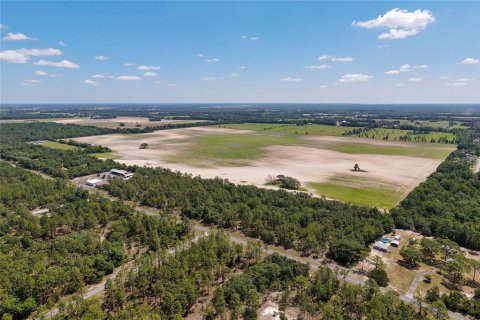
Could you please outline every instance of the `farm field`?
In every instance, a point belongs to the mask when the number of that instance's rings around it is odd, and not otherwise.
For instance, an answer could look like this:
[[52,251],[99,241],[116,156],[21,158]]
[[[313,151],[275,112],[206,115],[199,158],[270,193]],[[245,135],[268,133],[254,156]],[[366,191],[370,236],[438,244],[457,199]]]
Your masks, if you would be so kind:
[[[434,144],[423,144],[332,136],[303,136],[279,132],[270,132],[221,128],[211,126],[168,130],[136,135],[118,134],[77,138],[78,141],[106,146],[115,152],[108,156],[129,165],[161,166],[207,178],[221,177],[238,184],[252,184],[260,187],[275,188],[271,186],[265,186],[266,178],[282,174],[296,178],[302,183],[302,187],[312,194],[363,205],[376,206],[385,209],[391,208],[430,174],[453,149],[454,145]],[[360,166],[363,172],[353,172],[353,166],[357,162]],[[141,143],[148,143],[148,149],[138,149]]]
[[94,119],[86,117],[75,117],[73,118],[58,118],[36,119],[10,120],[0,120],[0,123],[45,122],[52,122],[66,124],[89,125],[106,128],[139,128],[161,126],[172,123],[182,123],[203,122],[203,120],[172,120],[168,119],[159,121],[149,121],[149,119],[145,117],[119,117],[107,119]]
[[438,132],[433,132],[426,134],[415,134],[410,130],[388,129],[383,128],[373,129],[359,133],[354,133],[351,131],[362,129],[357,127],[332,126],[315,124],[305,125],[291,125],[279,124],[257,123],[246,123],[242,124],[221,125],[222,128],[227,128],[243,130],[251,130],[265,132],[276,132],[300,135],[329,136],[348,136],[378,140],[401,141],[403,137],[408,136],[410,142],[432,142],[432,138],[436,142],[443,138],[451,141],[455,139],[455,135],[452,133]]

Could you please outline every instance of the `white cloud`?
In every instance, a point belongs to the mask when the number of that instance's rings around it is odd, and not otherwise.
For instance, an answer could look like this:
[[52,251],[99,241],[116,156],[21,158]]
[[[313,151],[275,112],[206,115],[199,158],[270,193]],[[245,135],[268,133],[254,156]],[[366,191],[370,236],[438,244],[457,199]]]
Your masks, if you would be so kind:
[[474,65],[479,63],[479,60],[478,59],[470,58],[471,57],[464,59],[461,63],[461,64],[470,65]]
[[405,64],[399,67],[401,68],[398,69],[390,70],[385,72],[386,76],[387,75],[399,74],[403,72],[407,72],[411,70],[411,66],[409,64]]
[[320,88],[323,89],[327,88],[327,85],[321,85]]
[[453,82],[451,83],[446,83],[447,86],[464,86],[469,84],[466,82]]
[[259,37],[255,36],[251,37],[250,38],[251,41],[255,41],[259,40]]
[[28,49],[22,48],[15,51],[28,56],[58,56],[63,54],[61,50],[52,48],[42,49]]
[[303,67],[306,69],[326,69],[330,68],[330,66],[325,64],[321,64],[323,65],[311,65]]
[[247,67],[242,65],[243,66],[238,67],[241,69],[247,69]]
[[373,77],[374,76],[363,74],[344,74],[338,81],[341,83],[359,82],[363,82],[367,81]]
[[237,73],[231,73],[230,76],[233,77],[239,77],[239,74]]
[[382,49],[384,48],[388,48],[390,46],[386,44],[382,44],[384,45],[377,45],[377,48]]
[[422,78],[417,77],[413,77],[409,79],[408,80],[408,81],[413,82],[418,82],[422,81]]
[[22,33],[14,33],[10,32],[5,36],[4,35],[3,40],[8,41],[15,41],[32,40],[37,40],[36,38],[32,38]]
[[209,76],[207,77],[203,77],[202,80],[205,81],[212,81],[217,79],[214,77]]
[[468,82],[472,81],[476,79],[475,77],[472,77],[468,78],[459,78],[455,81],[458,82]]
[[21,83],[21,85],[26,86],[33,84],[40,83],[41,81],[33,79],[31,80],[26,80]]
[[162,68],[159,66],[154,66],[140,65],[140,66],[136,68],[139,70],[146,71],[155,70],[159,70]]
[[106,78],[107,74],[95,74],[91,77],[94,78]]
[[98,85],[98,82],[94,81],[90,79],[85,79],[87,80],[84,80],[85,85],[86,84],[95,86]]
[[418,69],[423,69],[428,68],[428,65],[424,64],[420,65],[416,65],[412,67]]
[[28,62],[31,56],[54,56],[61,55],[62,51],[58,49],[51,48],[43,49],[27,49],[23,48],[21,49],[0,51],[0,60],[4,60],[13,63],[21,63],[23,64]]
[[63,77],[63,74],[50,74],[50,77],[55,78],[59,77]]
[[405,9],[394,8],[383,15],[380,15],[374,19],[366,21],[353,21],[352,26],[371,29],[376,28],[389,28],[388,32],[381,33],[378,37],[380,39],[402,39],[407,37],[416,35],[420,31],[425,29],[429,24],[435,22],[435,18],[431,11],[418,9],[411,12]]
[[130,63],[124,63],[123,66],[128,67],[133,66],[136,64]]
[[34,74],[38,76],[45,76],[49,73],[40,70],[36,70]]
[[11,63],[19,63],[24,64],[28,62],[29,58],[29,57],[14,50],[7,50],[5,51],[1,51],[0,54],[0,60],[4,60],[7,61]]
[[167,83],[167,86],[170,87],[175,87],[178,86],[174,83]]
[[64,60],[57,62],[43,60],[39,60],[39,61],[33,63],[33,65],[51,66],[55,67],[68,68],[79,68],[79,65],[67,60]]
[[350,57],[332,57],[331,61],[336,62],[352,62],[354,59]]
[[217,58],[210,58],[212,59],[207,59],[206,62],[209,63],[218,63],[220,60]]
[[354,59],[351,57],[337,57],[329,55],[324,54],[318,57],[319,62],[320,61],[325,60],[329,60],[333,62],[352,62]]
[[148,77],[149,77],[157,76],[157,73],[148,71],[149,72],[145,72],[143,75],[143,76]]
[[401,87],[405,86],[405,84],[401,83],[397,83],[396,86]]
[[66,47],[66,45],[64,41],[59,41],[58,44],[63,47]]
[[195,56],[198,58],[203,58],[204,56],[204,54],[200,53]]
[[108,59],[108,57],[103,55],[99,55],[94,57],[95,60],[104,61]]
[[440,76],[439,79],[442,80],[446,80],[450,78],[449,76]]
[[0,24],[0,30],[3,30],[7,28],[7,26],[3,24]]
[[302,78],[288,77],[283,77],[285,78],[281,78],[280,81],[293,82],[300,82],[304,80]]
[[136,76],[120,76],[116,77],[117,80],[130,81],[136,81],[140,80],[140,77]]

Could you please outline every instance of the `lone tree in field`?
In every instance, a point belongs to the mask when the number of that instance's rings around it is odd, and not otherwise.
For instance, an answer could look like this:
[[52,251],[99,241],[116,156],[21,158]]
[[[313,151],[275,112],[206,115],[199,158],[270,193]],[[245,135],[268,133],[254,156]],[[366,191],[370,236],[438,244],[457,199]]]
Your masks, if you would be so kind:
[[147,149],[148,148],[148,144],[146,143],[142,143],[139,148],[142,149]]
[[360,171],[361,170],[358,164],[356,163],[354,166],[353,170],[356,171]]

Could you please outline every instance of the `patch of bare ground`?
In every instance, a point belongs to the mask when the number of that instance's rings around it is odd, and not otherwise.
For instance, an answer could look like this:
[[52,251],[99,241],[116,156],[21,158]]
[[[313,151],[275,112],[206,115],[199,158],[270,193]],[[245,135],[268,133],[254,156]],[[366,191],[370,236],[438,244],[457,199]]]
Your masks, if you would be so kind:
[[[442,160],[421,157],[373,154],[355,154],[323,149],[322,145],[326,143],[339,142],[359,142],[359,138],[337,137],[307,137],[308,144],[296,145],[277,145],[264,148],[265,155],[259,159],[243,161],[236,165],[224,165],[208,166],[208,159],[195,159],[196,164],[180,162],[171,163],[169,159],[186,151],[191,146],[192,140],[200,135],[213,134],[253,134],[248,130],[236,130],[212,127],[196,127],[161,131],[145,134],[134,135],[122,134],[106,135],[78,138],[79,141],[107,146],[118,154],[118,161],[130,165],[135,165],[155,167],[160,166],[206,178],[220,177],[239,184],[249,183],[264,188],[265,180],[269,175],[274,176],[282,174],[296,178],[305,186],[309,182],[329,182],[337,180],[344,184],[358,186],[375,184],[374,185],[396,190],[406,195],[436,169]],[[407,149],[408,143],[362,139],[362,143],[383,146],[403,146]],[[351,172],[354,163],[359,163],[364,172]],[[139,150],[140,143],[146,143],[150,146],[146,149]],[[315,194],[316,190],[312,189],[308,192]]]

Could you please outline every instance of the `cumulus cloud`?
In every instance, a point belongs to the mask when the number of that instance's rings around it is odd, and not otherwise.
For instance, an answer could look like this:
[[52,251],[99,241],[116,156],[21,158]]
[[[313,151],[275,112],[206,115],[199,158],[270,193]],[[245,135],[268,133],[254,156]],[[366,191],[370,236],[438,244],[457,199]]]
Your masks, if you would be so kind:
[[108,59],[108,57],[103,55],[97,55],[99,56],[95,56],[94,59],[96,60],[103,61]]
[[147,73],[146,71],[143,75],[143,76],[148,77],[152,77],[157,76],[157,73],[149,71]]
[[344,74],[338,81],[341,83],[361,82],[363,82],[367,81],[373,77],[373,76],[365,74]]
[[51,66],[55,67],[66,68],[79,68],[79,65],[67,60],[64,60],[57,62],[43,60],[39,60],[39,61],[33,63],[33,65]]
[[461,63],[461,64],[468,65],[474,65],[479,63],[479,60],[478,59],[470,58],[471,57],[464,59]]
[[13,63],[19,63],[23,64],[28,62],[30,60],[30,56],[55,56],[62,55],[62,51],[58,49],[51,48],[43,49],[27,49],[23,48],[21,49],[0,51],[0,60],[4,60]]
[[116,77],[117,80],[128,81],[136,81],[140,80],[140,77],[136,76],[120,76]]
[[218,63],[220,60],[217,58],[210,58],[212,59],[207,59],[206,62],[209,63]]
[[420,65],[416,65],[412,67],[414,68],[419,69],[424,69],[428,68],[428,65],[424,64]]
[[258,36],[252,36],[242,35],[241,38],[247,40],[256,41],[260,39]]
[[90,79],[85,79],[87,80],[84,80],[85,85],[86,84],[95,86],[98,85],[98,82],[94,81]]
[[255,36],[251,37],[250,38],[251,41],[255,41],[259,40],[259,37]]
[[38,76],[45,76],[49,73],[40,70],[36,70],[34,74]]
[[243,66],[238,67],[241,69],[247,69],[247,67],[242,65]]
[[66,45],[64,41],[59,41],[58,44],[63,47],[66,47]]
[[195,56],[198,58],[203,58],[204,56],[204,54],[200,53],[199,53]]
[[283,77],[285,78],[281,78],[280,81],[293,82],[300,82],[304,80],[302,78],[288,77]]
[[472,77],[468,78],[459,78],[455,81],[460,82],[468,82],[472,81],[476,79],[475,77]]
[[377,28],[389,28],[388,32],[381,33],[378,37],[380,39],[401,39],[412,36],[425,29],[428,25],[436,20],[431,11],[418,9],[411,12],[405,9],[394,8],[383,15],[380,15],[375,19],[364,21],[353,21],[352,26],[370,29]]
[[390,75],[403,73],[401,72],[407,72],[411,70],[411,66],[409,64],[405,64],[399,67],[401,68],[398,69],[390,70],[385,72],[385,74]]
[[162,68],[159,66],[154,66],[140,65],[140,66],[136,68],[139,70],[146,71],[155,70],[159,70]]
[[326,69],[330,68],[330,66],[325,64],[321,64],[323,65],[311,65],[303,67],[306,69]]
[[16,33],[9,32],[7,35],[3,37],[3,40],[8,41],[15,41],[32,40],[38,40],[35,38],[29,37],[26,35],[22,33]]
[[354,59],[351,57],[337,57],[330,55],[322,54],[324,55],[319,56],[318,59],[319,61],[328,60],[332,61],[333,62],[352,62]]
[[136,64],[130,63],[124,63],[123,66],[128,67],[133,66]]
[[418,82],[422,81],[422,78],[417,77],[413,77],[409,79],[408,80],[408,81],[413,82]]

